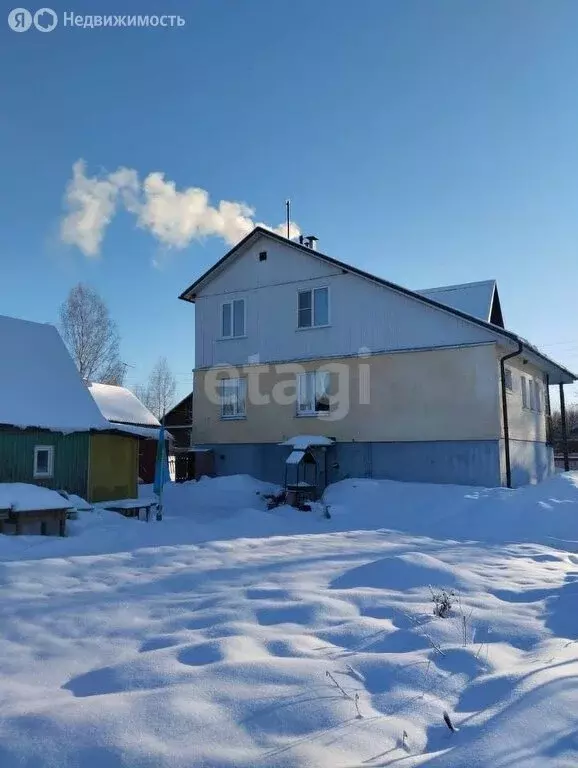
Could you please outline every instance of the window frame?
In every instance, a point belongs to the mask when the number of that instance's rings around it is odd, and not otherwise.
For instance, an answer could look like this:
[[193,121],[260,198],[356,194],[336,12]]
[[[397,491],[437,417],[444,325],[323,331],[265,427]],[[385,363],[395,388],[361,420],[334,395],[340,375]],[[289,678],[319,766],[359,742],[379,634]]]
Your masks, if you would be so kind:
[[[34,479],[49,479],[54,477],[54,445],[39,445],[34,445],[33,474]],[[48,453],[47,472],[38,471],[38,454],[46,450]]]
[[514,391],[514,383],[513,370],[508,367],[504,367],[504,384],[507,391],[513,393]]
[[521,390],[522,408],[526,410],[530,410],[529,403],[529,378],[523,375],[520,377],[521,383]]
[[542,389],[539,379],[534,379],[534,404],[536,407],[536,413],[542,413],[543,410],[542,405]]
[[539,379],[532,379],[532,389],[533,395],[531,401],[532,410],[537,413],[542,413],[542,391]]
[[[219,380],[220,414],[220,419],[227,421],[242,420],[246,419],[247,405],[247,377],[236,377],[234,378],[224,378]],[[235,413],[224,413],[224,408],[225,404],[224,393],[225,386],[234,382],[242,388],[242,413],[238,406],[240,400],[238,392]]]
[[532,412],[540,414],[544,412],[543,397],[543,390],[539,379],[528,376],[521,376],[522,404],[523,409]]
[[[245,297],[239,297],[231,300],[221,302],[220,307],[220,329],[219,338],[222,340],[230,340],[243,338],[247,338],[247,303]],[[234,304],[239,301],[243,303],[243,333],[238,335],[234,335]],[[225,306],[230,306],[230,315],[231,335],[224,335],[223,330],[224,310]]]
[[[321,285],[310,288],[299,288],[297,291],[297,330],[309,330],[317,328],[323,328],[331,326],[331,312],[330,289],[330,285]],[[315,324],[315,301],[314,292],[322,290],[327,291],[327,322],[322,324]],[[299,299],[301,294],[305,294],[307,293],[311,294],[311,325],[300,325],[300,312]]]
[[[296,413],[297,417],[317,417],[326,415],[331,412],[331,396],[330,392],[331,386],[331,372],[326,370],[321,369],[319,370],[307,371],[297,374],[296,389]],[[302,378],[310,376],[314,376],[313,393],[313,409],[309,408],[305,409],[301,408]],[[317,377],[321,375],[327,376],[327,382],[326,393],[329,400],[328,409],[319,410],[316,408],[317,402]]]

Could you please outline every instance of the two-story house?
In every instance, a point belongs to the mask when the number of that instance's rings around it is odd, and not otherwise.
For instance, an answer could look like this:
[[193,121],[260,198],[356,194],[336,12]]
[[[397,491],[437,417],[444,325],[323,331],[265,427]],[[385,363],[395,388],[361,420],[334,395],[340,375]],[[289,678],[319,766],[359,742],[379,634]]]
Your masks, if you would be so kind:
[[415,292],[330,257],[317,250],[315,237],[295,242],[258,227],[182,293],[180,298],[195,304],[194,442],[197,447],[214,449],[217,474],[245,473],[280,483],[287,450],[278,444],[296,435],[322,435],[334,438],[326,481],[357,476],[492,486],[537,482],[553,472],[553,453],[548,437],[550,386],[574,382],[575,375],[505,328],[494,281]]

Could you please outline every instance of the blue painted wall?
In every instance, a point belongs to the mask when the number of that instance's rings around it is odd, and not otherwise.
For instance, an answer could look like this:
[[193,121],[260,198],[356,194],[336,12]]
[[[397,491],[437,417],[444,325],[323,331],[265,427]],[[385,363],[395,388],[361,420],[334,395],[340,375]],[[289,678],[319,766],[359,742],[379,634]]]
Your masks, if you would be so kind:
[[[320,464],[320,485],[324,485],[350,477],[372,477],[414,482],[450,483],[491,487],[500,486],[500,446],[497,440],[481,441],[458,441],[371,443],[337,443],[328,450],[327,459],[328,473],[325,479],[324,462]],[[284,482],[285,460],[291,449],[275,444],[222,444],[198,446],[213,449],[215,454],[215,467],[217,475],[248,474],[259,479],[279,484]]]
[[[541,482],[555,473],[553,447],[542,442],[515,440],[510,440],[510,457],[512,481],[513,488],[533,483]],[[503,440],[500,445],[503,451]]]

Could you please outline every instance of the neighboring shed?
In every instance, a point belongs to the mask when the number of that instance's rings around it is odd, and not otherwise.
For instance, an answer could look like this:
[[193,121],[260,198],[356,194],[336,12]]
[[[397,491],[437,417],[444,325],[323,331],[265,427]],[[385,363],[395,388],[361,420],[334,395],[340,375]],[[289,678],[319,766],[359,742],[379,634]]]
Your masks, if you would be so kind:
[[[2,365],[0,380],[0,483],[29,483],[76,494],[90,501],[134,497],[137,492],[137,437],[111,425],[103,417],[83,382],[56,328],[50,325],[0,316],[0,358]],[[115,455],[114,468],[109,457]]]
[[164,417],[164,424],[169,429],[174,438],[172,449],[175,477],[176,482],[183,482],[193,479],[198,479],[204,475],[210,476],[214,474],[214,455],[211,449],[195,447],[193,443],[193,393],[191,392],[166,413]]
[[169,429],[174,438],[174,449],[187,449],[192,446],[193,396],[192,391],[168,411],[165,413],[163,421],[166,428]]
[[66,518],[68,513],[73,507],[73,503],[55,491],[29,484],[17,483],[0,484],[0,533],[6,534],[10,533],[19,534],[65,535]]
[[[149,484],[154,481],[156,454],[160,422],[132,392],[124,387],[112,385],[90,382],[88,388],[102,415],[106,419],[114,426],[120,425],[125,432],[132,434],[139,438],[138,449],[139,478],[144,483]],[[121,495],[114,498],[123,498]]]

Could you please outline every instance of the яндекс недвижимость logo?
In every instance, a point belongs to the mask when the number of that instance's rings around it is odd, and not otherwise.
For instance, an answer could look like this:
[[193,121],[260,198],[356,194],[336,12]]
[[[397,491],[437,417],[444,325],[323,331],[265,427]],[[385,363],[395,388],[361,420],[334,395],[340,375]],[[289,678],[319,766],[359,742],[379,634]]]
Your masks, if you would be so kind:
[[87,14],[78,14],[73,11],[61,12],[60,17],[53,9],[44,7],[33,13],[25,8],[19,7],[11,10],[8,15],[8,24],[11,30],[18,33],[28,31],[33,27],[39,32],[51,32],[60,24],[62,28],[81,29],[107,30],[111,28],[121,29],[130,28],[184,28],[186,24],[186,19],[178,14]]
[[28,10],[24,8],[14,8],[8,15],[8,24],[12,31],[19,32],[27,32],[33,25],[39,32],[50,32],[55,29],[58,23],[58,17],[55,11],[49,8],[42,8],[38,10],[33,14]]

